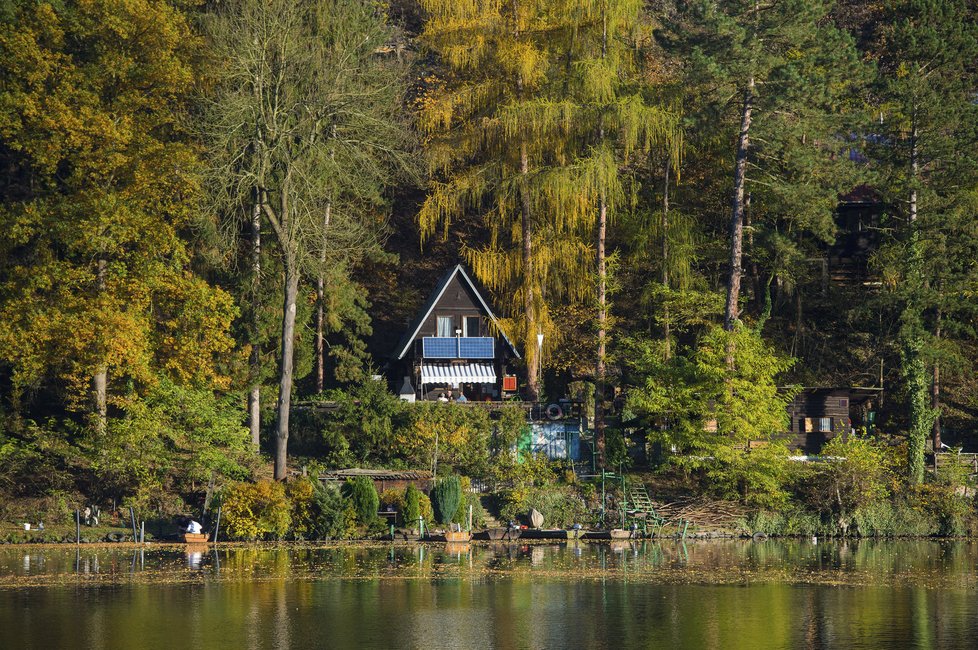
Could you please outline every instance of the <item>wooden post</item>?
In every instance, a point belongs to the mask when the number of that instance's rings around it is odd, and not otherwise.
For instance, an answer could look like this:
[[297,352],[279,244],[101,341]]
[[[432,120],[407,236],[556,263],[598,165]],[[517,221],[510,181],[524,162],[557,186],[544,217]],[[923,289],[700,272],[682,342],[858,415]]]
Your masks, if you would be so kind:
[[216,520],[214,538],[214,543],[217,543],[218,539],[220,525],[221,519],[221,514],[222,510],[220,506],[218,508]]
[[138,541],[138,535],[134,515],[134,509],[130,505],[129,509],[131,521],[131,524],[133,532],[133,541],[136,542]]
[[141,521],[140,524],[140,532],[139,541],[141,544],[144,543],[145,535],[145,521]]
[[80,544],[80,513],[79,509],[75,510],[76,534],[76,544]]

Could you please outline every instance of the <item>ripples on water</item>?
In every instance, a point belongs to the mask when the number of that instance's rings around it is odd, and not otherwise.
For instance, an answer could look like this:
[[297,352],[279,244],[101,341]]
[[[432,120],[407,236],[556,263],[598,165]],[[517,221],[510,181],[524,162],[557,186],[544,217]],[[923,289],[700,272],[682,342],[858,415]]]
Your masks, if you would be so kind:
[[0,648],[313,648],[789,648],[978,647],[978,547],[971,543],[918,541],[825,543],[737,541],[691,543],[649,542],[486,545],[390,545],[314,547],[129,548],[117,547],[0,547]]

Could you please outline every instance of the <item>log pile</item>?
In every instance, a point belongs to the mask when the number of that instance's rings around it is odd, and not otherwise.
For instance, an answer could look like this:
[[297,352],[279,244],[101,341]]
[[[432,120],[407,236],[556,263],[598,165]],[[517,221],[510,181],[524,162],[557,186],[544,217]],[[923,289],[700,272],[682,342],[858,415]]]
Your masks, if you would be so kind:
[[683,497],[671,502],[663,503],[653,501],[656,514],[670,521],[677,521],[681,518],[703,530],[716,529],[730,529],[735,528],[736,521],[746,516],[748,510],[744,506],[735,502],[711,499],[706,497]]

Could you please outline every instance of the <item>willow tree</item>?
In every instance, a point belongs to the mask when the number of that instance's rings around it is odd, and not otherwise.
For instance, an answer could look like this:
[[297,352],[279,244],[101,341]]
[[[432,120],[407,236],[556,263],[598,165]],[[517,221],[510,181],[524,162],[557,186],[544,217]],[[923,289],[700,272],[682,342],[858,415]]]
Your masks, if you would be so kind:
[[[623,46],[616,38],[637,15],[638,3],[570,0],[555,3],[538,0],[501,5],[493,2],[458,3],[441,0],[425,0],[424,5],[430,16],[422,39],[447,65],[445,77],[433,79],[422,103],[421,127],[426,136],[431,168],[438,180],[418,216],[423,239],[448,230],[452,221],[480,212],[490,233],[487,245],[464,244],[463,253],[476,274],[502,301],[511,319],[506,320],[526,351],[529,399],[538,399],[540,368],[538,335],[543,334],[549,348],[556,347],[564,334],[552,320],[548,306],[554,299],[581,303],[603,293],[593,282],[595,267],[604,267],[604,258],[596,260],[594,232],[622,192],[618,172],[620,159],[614,142],[603,134],[617,130],[626,135],[629,148],[642,139],[658,138],[664,130],[660,112],[647,111],[631,97],[618,94],[617,74]],[[599,311],[599,319],[606,323],[606,304]]]
[[971,289],[974,285],[974,218],[975,192],[978,187],[978,110],[973,99],[978,80],[974,62],[978,54],[978,15],[972,3],[961,0],[904,0],[887,6],[877,45],[881,71],[878,90],[883,101],[878,130],[882,135],[872,153],[883,162],[881,184],[897,210],[900,238],[889,242],[880,257],[890,290],[887,295],[900,314],[899,345],[909,408],[908,478],[915,483],[923,481],[925,443],[933,431],[935,446],[940,447],[940,426],[937,420],[940,402],[939,338],[950,333],[965,334],[973,321]]
[[564,59],[573,71],[566,83],[567,97],[575,105],[574,138],[577,159],[565,169],[563,186],[571,189],[559,207],[562,214],[570,215],[569,225],[583,224],[584,237],[592,236],[595,246],[594,265],[597,339],[594,370],[595,382],[595,424],[599,453],[603,461],[604,435],[604,396],[609,315],[608,229],[625,200],[629,164],[637,152],[665,157],[667,168],[678,169],[682,136],[676,114],[664,108],[659,89],[642,76],[641,46],[648,46],[642,28],[642,2],[631,0],[598,0],[580,5],[574,30],[575,37],[569,40]]
[[217,60],[214,91],[206,95],[202,128],[209,146],[213,189],[218,202],[232,214],[260,214],[271,232],[283,270],[280,359],[276,433],[275,478],[285,478],[293,372],[297,302],[302,277],[317,278],[317,300],[322,304],[330,290],[324,281],[332,274],[347,274],[350,266],[380,253],[378,237],[383,225],[384,190],[393,177],[409,168],[407,129],[403,128],[404,67],[386,54],[394,33],[374,7],[355,0],[242,0],[217,6],[204,23]]

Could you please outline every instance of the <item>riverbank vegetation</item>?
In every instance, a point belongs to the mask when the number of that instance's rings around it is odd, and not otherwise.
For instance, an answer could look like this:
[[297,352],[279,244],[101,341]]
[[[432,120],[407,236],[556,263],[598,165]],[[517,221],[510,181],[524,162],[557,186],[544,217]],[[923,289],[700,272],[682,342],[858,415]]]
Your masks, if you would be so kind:
[[[61,521],[76,508],[95,503],[163,517],[224,504],[230,534],[243,538],[337,538],[374,532],[366,486],[327,490],[288,476],[347,466],[421,469],[489,489],[489,515],[506,520],[538,507],[554,525],[614,523],[622,494],[601,502],[600,488],[570,466],[515,453],[527,416],[521,405],[406,404],[372,376],[386,371],[392,347],[437,274],[460,261],[468,265],[501,312],[500,326],[524,352],[520,383],[526,401],[578,398],[593,432],[594,464],[646,482],[657,502],[692,493],[749,509],[732,528],[767,533],[864,535],[961,534],[973,530],[973,478],[956,465],[927,469],[928,449],[972,445],[978,411],[976,312],[978,225],[978,14],[965,0],[711,2],[707,0],[530,0],[509,6],[429,0],[239,0],[218,4],[158,0],[12,1],[0,8],[0,468],[0,502],[6,519]],[[881,391],[870,427],[847,427],[821,451],[822,462],[798,463],[783,436],[786,407],[803,386],[859,386]],[[442,520],[445,501],[409,492],[373,496],[411,521],[421,511]],[[458,507],[483,506],[463,487]]]

